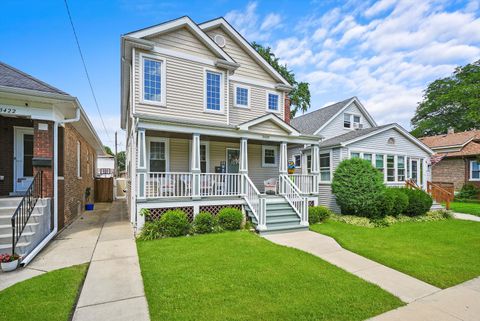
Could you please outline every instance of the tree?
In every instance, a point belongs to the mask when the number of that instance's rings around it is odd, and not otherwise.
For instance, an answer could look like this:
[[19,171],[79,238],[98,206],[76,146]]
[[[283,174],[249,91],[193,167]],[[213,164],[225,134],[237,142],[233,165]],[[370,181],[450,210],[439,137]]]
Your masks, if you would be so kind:
[[290,114],[293,119],[298,111],[306,112],[310,106],[310,99],[311,97],[309,89],[309,84],[306,82],[297,82],[294,73],[290,70],[288,70],[287,65],[283,65],[279,63],[279,60],[272,51],[270,47],[265,47],[253,41],[252,45],[255,50],[281,75],[290,83],[293,87],[289,94],[290,102],[291,100]]
[[423,101],[419,103],[414,116],[411,121],[413,128],[412,134],[416,137],[445,134],[450,126],[457,131],[462,131],[474,129],[480,127],[480,60],[462,67],[457,67],[452,76],[436,80],[429,84],[423,95]]
[[124,171],[125,169],[125,162],[126,156],[125,151],[122,151],[117,153],[117,164],[118,172]]
[[114,156],[114,154],[109,146],[104,146],[104,148],[107,154]]

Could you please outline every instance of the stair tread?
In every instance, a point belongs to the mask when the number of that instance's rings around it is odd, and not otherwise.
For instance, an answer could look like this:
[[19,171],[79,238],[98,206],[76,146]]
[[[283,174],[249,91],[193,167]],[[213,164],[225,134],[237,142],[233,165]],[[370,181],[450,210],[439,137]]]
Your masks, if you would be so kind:
[[[16,244],[16,248],[21,247],[27,246],[30,245],[31,242],[20,242]],[[4,249],[11,248],[11,244],[2,244],[4,245],[0,245],[0,249]]]
[[291,222],[296,223],[300,222],[300,218],[297,216],[295,217],[282,218],[268,219],[267,217],[267,225],[271,223],[286,223]]
[[[33,222],[29,222],[25,225],[28,226],[35,226],[40,224],[41,223]],[[13,226],[10,224],[2,224],[4,225],[0,225],[0,228],[10,228]]]
[[[35,234],[35,232],[29,232],[23,231],[25,232],[22,232],[21,236],[30,236]],[[12,236],[12,234],[10,233],[6,234],[0,234],[0,239],[3,238],[8,238],[6,237],[11,238]]]

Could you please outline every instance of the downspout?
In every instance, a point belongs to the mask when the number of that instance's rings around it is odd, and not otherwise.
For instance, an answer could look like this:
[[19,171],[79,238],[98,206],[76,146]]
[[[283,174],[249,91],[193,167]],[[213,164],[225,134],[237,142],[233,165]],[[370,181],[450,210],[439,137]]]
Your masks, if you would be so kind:
[[58,126],[61,124],[76,122],[80,119],[80,109],[77,105],[76,112],[76,116],[70,119],[66,119],[60,122],[56,121],[54,122],[53,127],[54,132],[53,134],[54,138],[54,142],[53,146],[54,150],[54,161],[53,159],[54,168],[53,183],[54,195],[53,199],[54,203],[53,209],[54,219],[54,224],[53,229],[22,261],[22,265],[25,266],[52,240],[56,235],[58,231]]

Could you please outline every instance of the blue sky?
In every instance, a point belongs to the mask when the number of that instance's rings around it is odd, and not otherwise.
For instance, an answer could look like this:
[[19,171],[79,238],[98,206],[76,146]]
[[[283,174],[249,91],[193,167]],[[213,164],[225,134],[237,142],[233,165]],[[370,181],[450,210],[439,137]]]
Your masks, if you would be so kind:
[[210,0],[206,6],[204,1],[156,1],[152,0],[88,1],[70,0],[69,5],[101,110],[107,126],[107,134],[102,126],[92,98],[62,0],[26,1],[3,0],[0,6],[2,17],[0,21],[0,60],[31,74],[79,98],[105,144],[113,147],[114,132],[119,129],[119,53],[120,35],[141,28],[187,14],[198,23],[219,16],[225,16],[247,39],[271,46],[276,54],[295,72],[297,79],[311,83],[312,110],[354,95],[358,96],[379,124],[397,122],[409,129],[409,122],[427,84],[436,78],[450,75],[455,67],[480,59],[480,0],[450,1],[401,1],[393,0],[371,1],[354,0],[346,1],[230,1]]

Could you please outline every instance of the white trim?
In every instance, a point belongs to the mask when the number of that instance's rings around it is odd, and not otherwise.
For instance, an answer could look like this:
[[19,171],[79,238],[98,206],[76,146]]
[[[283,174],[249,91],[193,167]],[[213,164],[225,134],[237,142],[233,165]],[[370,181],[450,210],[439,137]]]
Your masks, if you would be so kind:
[[271,83],[248,78],[240,76],[233,74],[235,75],[230,76],[230,80],[235,82],[261,87],[272,90],[276,90],[276,85]]
[[137,200],[137,206],[138,210],[145,208],[164,208],[173,207],[194,206],[217,205],[245,204],[246,204],[244,199],[239,197],[233,197],[230,199],[210,199],[207,197],[202,198],[204,199],[198,200],[180,200],[160,202],[157,201]]
[[291,87],[287,80],[280,75],[264,58],[260,56],[252,46],[223,18],[219,18],[200,24],[199,27],[203,30],[207,31],[221,25],[226,33],[240,44],[242,45],[243,49],[245,49],[255,61],[265,68],[269,74],[287,86]]
[[147,136],[145,140],[146,142],[146,155],[147,157],[145,159],[147,172],[150,172],[150,143],[153,142],[164,142],[165,144],[165,161],[166,163],[165,168],[165,172],[169,172],[170,170],[170,146],[169,142],[170,142],[169,138],[162,137],[148,136]]
[[[166,63],[167,63],[166,59],[157,55],[141,53],[139,54],[140,66],[140,76],[139,74],[140,84],[139,82],[141,96],[140,101],[142,104],[159,106],[166,107]],[[161,100],[159,101],[146,100],[144,97],[145,93],[144,88],[144,63],[145,59],[156,61],[161,63],[161,89],[160,87],[161,93]]]
[[269,113],[254,119],[250,121],[245,122],[237,126],[238,129],[248,131],[250,127],[270,120],[283,129],[288,132],[293,136],[300,136],[300,133],[295,129],[291,126],[282,120],[277,116],[276,117],[274,113]]
[[[251,87],[239,84],[234,84],[234,92],[233,99],[234,97],[233,105],[234,107],[244,109],[250,109],[251,105]],[[237,89],[239,88],[248,90],[247,91],[247,105],[241,105],[237,103]]]
[[[278,167],[278,146],[270,145],[262,145],[262,167],[267,168],[273,168]],[[274,150],[274,159],[275,163],[273,164],[266,164],[265,161],[265,150],[267,149]]]
[[[283,112],[281,111],[283,104],[282,106],[281,99],[282,97],[279,92],[266,90],[266,111],[270,113],[280,114]],[[270,94],[278,96],[278,108],[277,110],[269,109],[269,96]]]
[[185,16],[180,18],[157,25],[127,34],[126,36],[136,38],[143,38],[147,36],[151,36],[169,32],[178,29],[182,27],[186,27],[198,37],[203,43],[220,57],[230,62],[235,63],[235,61],[224,51],[209,37],[199,28],[199,26],[188,17]]
[[[225,86],[224,82],[225,78],[225,73],[222,71],[216,69],[205,67],[204,66],[203,79],[204,84],[203,87],[203,94],[204,108],[204,112],[209,113],[220,114],[224,114],[225,112],[225,102],[224,98],[225,90]],[[220,76],[220,110],[216,110],[208,109],[207,106],[207,73],[211,72],[209,73],[219,74]]]
[[216,64],[215,60],[201,57],[195,55],[180,51],[156,46],[155,45],[152,51],[155,53],[157,53],[173,57],[173,58],[177,58],[186,60],[200,63],[208,65],[214,68]]
[[469,181],[480,181],[480,177],[478,178],[473,178],[473,169],[472,164],[475,162],[479,164],[480,167],[480,162],[476,160],[470,160],[469,163]]
[[[17,170],[17,157],[24,157],[24,155],[23,150],[21,154],[22,155],[18,155],[17,150],[18,146],[17,145],[18,142],[17,137],[19,133],[25,134],[29,134],[34,135],[34,127],[13,126],[14,129],[13,146],[13,192],[24,192],[25,190],[22,191],[17,188],[17,179],[20,178],[18,173]],[[25,177],[23,171],[22,172],[22,178]],[[33,179],[33,175],[29,177]]]

